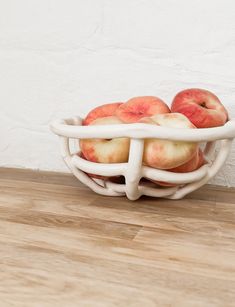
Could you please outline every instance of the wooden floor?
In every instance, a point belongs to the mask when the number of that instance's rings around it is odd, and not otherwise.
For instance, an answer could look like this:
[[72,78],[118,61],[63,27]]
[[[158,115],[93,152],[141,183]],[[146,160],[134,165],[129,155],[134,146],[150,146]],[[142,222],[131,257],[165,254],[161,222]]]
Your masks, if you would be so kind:
[[145,198],[132,202],[124,198],[117,198],[98,196],[80,184],[72,176],[21,170],[0,169],[0,306],[93,306],[133,306],[137,307],[162,306],[235,306],[235,190],[208,186],[179,201]]

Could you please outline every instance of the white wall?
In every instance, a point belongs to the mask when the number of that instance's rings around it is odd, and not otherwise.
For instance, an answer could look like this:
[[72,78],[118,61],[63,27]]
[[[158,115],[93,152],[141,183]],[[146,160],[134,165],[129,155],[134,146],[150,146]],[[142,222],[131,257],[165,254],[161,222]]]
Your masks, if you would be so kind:
[[[91,108],[103,103],[119,100],[125,101],[130,97],[138,95],[157,95],[170,103],[175,93],[183,88],[200,87],[214,91],[235,118],[235,2],[231,0],[116,0],[8,0],[0,2],[0,162],[0,166],[4,166],[66,171],[59,154],[58,139],[48,131],[48,124],[52,119],[85,113]],[[217,178],[215,183],[235,186],[235,146],[226,166]]]

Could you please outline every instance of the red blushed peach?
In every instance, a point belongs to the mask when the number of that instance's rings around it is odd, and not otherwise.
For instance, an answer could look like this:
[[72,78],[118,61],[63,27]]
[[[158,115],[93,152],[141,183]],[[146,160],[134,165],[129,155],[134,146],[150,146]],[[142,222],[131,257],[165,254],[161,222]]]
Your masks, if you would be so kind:
[[[194,142],[186,142],[172,141],[161,139],[152,139],[145,139],[145,143],[143,156],[143,160],[144,164],[155,168],[162,169],[169,169],[177,167],[189,161],[195,154],[198,148],[198,144]],[[177,113],[169,113],[163,114],[155,115],[151,117],[147,117],[140,120],[140,122],[154,125],[158,125],[173,128],[180,133],[180,129],[195,128],[195,127],[184,115]]]
[[174,172],[181,173],[194,171],[195,170],[202,166],[205,162],[202,150],[199,148],[198,150],[192,158],[187,162],[186,163],[179,166],[175,168],[170,169],[169,171]]
[[[196,170],[202,166],[205,162],[204,158],[203,153],[200,148],[198,150],[192,158],[187,162],[175,168],[170,169],[167,171],[178,173],[182,173],[191,172]],[[159,185],[164,186],[168,186],[168,187],[172,186],[176,186],[177,184],[170,183],[166,182],[156,181],[152,181]]]
[[86,117],[83,121],[83,125],[89,125],[90,123],[98,118],[102,118],[114,115],[116,110],[119,106],[123,104],[122,102],[117,102],[115,103],[111,103],[102,105],[97,107],[90,111]]
[[152,96],[144,96],[140,97],[136,97],[129,100],[125,103],[119,106],[116,111],[116,116],[120,118],[123,122],[128,123],[133,123],[138,122],[141,118],[151,116],[157,114],[169,113],[170,111],[169,107],[160,98]]
[[[93,162],[104,163],[120,163],[128,161],[129,153],[129,148],[130,140],[127,138],[116,138],[112,139],[80,139],[80,146],[82,153],[86,159]],[[108,116],[110,117],[99,118],[91,122],[90,125],[107,125],[124,124],[121,120],[113,116]]]
[[171,112],[178,112],[183,114],[198,128],[208,128],[213,127],[220,126],[224,125],[228,118],[228,114],[225,108],[220,101],[217,96],[210,92],[206,90],[200,89],[187,89],[178,93],[173,100],[171,108]]

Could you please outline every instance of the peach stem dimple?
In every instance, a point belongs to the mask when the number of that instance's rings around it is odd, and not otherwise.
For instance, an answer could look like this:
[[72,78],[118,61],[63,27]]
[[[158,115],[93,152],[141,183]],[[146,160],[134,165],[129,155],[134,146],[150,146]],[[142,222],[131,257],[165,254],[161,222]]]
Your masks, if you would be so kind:
[[203,102],[199,105],[202,107],[207,109],[206,103],[204,102]]

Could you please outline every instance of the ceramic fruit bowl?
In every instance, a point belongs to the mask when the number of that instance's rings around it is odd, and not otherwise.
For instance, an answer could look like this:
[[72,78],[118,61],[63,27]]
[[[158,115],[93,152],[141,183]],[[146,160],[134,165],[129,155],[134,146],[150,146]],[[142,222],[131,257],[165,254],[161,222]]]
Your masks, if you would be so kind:
[[[61,143],[61,152],[64,160],[70,170],[82,183],[86,185],[96,193],[108,196],[126,196],[131,200],[135,200],[144,195],[155,197],[161,197],[171,199],[181,199],[186,195],[206,184],[221,169],[229,154],[231,147],[232,141],[235,136],[235,120],[230,120],[223,126],[212,128],[186,129],[177,130],[179,129],[151,125],[143,123],[124,124],[118,125],[82,126],[82,118],[77,117],[61,120],[57,120],[51,123],[51,130],[60,137]],[[176,173],[158,169],[143,165],[144,139],[153,138],[174,141],[200,142],[205,144],[203,151],[206,163],[198,169],[194,171],[185,173]],[[97,163],[88,161],[83,158],[78,148],[73,153],[71,149],[71,139],[78,147],[78,139],[109,139],[123,137],[130,138],[129,161],[125,163]],[[150,181],[169,182],[176,185],[171,187],[162,187]],[[122,183],[107,179],[100,179],[99,176],[108,178],[112,177],[121,176],[125,178]],[[98,176],[91,177],[87,174],[93,174]],[[215,146],[219,144],[217,152]],[[149,180],[144,181],[143,178],[148,178]]]

